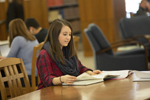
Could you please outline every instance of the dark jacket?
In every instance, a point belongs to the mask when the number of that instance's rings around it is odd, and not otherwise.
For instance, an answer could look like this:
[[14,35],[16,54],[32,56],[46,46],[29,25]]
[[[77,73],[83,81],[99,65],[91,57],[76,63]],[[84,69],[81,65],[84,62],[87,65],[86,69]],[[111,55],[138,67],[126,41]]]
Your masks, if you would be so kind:
[[39,33],[38,32],[35,36],[40,44],[42,42],[44,41],[47,34],[48,30],[44,28],[42,28]]
[[14,19],[18,18],[22,18],[20,19],[24,20],[24,13],[23,6],[22,5],[17,3],[13,1],[14,2],[9,3],[9,5],[7,11],[6,25],[7,32],[8,30],[9,22]]

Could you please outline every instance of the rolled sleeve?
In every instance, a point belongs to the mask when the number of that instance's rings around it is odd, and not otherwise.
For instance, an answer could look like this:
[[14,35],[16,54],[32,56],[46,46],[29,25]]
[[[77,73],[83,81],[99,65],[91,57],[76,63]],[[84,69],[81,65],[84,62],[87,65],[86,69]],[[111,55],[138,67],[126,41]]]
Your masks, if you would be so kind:
[[78,63],[80,74],[81,74],[89,70],[92,71],[93,71],[93,70],[86,67],[82,65],[80,61],[78,59]]

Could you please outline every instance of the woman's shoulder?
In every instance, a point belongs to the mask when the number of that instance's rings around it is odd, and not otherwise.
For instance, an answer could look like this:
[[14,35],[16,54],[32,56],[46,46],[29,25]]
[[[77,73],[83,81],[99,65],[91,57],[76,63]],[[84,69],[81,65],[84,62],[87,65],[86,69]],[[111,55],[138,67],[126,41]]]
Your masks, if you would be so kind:
[[13,39],[16,39],[21,40],[19,39],[23,40],[27,40],[22,36],[17,36]]
[[49,58],[48,59],[53,61],[51,57],[48,52],[44,49],[41,50],[39,55],[42,56],[44,56],[45,58]]
[[16,36],[13,40],[13,42],[19,42],[17,41],[22,42],[26,41],[26,39],[22,36]]
[[40,52],[40,55],[45,55],[50,57],[51,58],[48,52],[44,49],[43,48]]
[[43,48],[40,52],[40,54],[48,54],[46,50],[44,49]]

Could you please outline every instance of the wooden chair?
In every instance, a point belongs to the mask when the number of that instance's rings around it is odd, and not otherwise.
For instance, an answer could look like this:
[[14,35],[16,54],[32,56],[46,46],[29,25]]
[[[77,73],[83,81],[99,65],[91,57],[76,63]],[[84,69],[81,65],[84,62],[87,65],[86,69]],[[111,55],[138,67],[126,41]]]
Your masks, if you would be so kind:
[[80,37],[74,36],[73,35],[74,45],[75,43],[75,47],[78,51],[79,38]]
[[[11,98],[22,95],[23,94],[27,93],[31,91],[31,89],[27,73],[23,62],[21,58],[7,58],[0,61],[0,88],[2,100],[8,100],[6,99]],[[23,79],[25,86],[25,87],[22,86],[21,79]],[[8,86],[6,86],[6,83],[8,83]]]
[[37,57],[44,43],[45,42],[42,42],[36,46],[34,46],[32,60],[32,64],[31,75],[31,79],[32,89],[33,91],[37,89],[36,80],[38,83],[39,85],[40,80],[38,75],[38,79],[36,79],[35,72],[36,67],[36,63]]

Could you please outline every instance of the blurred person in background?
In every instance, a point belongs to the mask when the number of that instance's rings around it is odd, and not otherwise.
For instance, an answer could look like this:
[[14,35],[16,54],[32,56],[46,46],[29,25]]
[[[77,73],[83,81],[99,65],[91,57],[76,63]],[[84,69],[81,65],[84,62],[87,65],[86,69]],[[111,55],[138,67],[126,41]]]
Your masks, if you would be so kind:
[[7,10],[6,21],[6,29],[8,33],[9,27],[8,26],[11,20],[18,18],[22,18],[20,19],[24,20],[24,11],[22,3],[24,1],[20,0],[7,0],[9,1],[9,5]]
[[27,28],[23,20],[19,18],[16,19],[12,20],[9,24],[9,42],[10,50],[7,56],[8,57],[1,57],[0,55],[0,60],[11,57],[22,58],[23,61],[28,75],[30,83],[31,85],[31,74],[32,58],[34,45],[35,46],[39,44],[36,38],[27,32]]
[[39,43],[43,42],[44,41],[48,31],[47,29],[41,27],[38,22],[35,18],[29,18],[25,20],[25,23],[29,32],[36,37]]
[[147,17],[147,12],[150,12],[150,5],[149,1],[145,0],[142,0],[140,4],[139,9],[135,15],[134,16],[146,15]]

